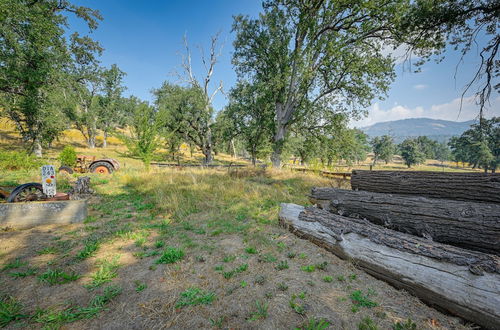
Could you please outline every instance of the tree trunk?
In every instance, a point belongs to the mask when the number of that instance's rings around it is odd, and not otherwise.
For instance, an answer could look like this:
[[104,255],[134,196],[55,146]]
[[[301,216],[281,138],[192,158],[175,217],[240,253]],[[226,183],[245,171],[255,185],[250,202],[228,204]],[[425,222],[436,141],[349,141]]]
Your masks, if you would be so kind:
[[392,193],[410,195],[416,195],[434,198],[500,203],[500,174],[493,174],[450,172],[446,173],[440,172],[433,172],[381,171],[353,170],[351,180],[351,186],[353,190],[360,190],[385,193]]
[[284,105],[280,103],[276,103],[275,108],[275,112],[276,116],[275,123],[276,129],[275,134],[273,138],[273,152],[271,156],[271,160],[273,168],[281,168],[281,156],[283,149],[283,147],[285,140],[286,131],[287,127],[286,128],[287,121],[285,117],[286,111]]
[[205,138],[204,145],[202,149],[203,153],[205,157],[204,161],[204,165],[211,165],[213,162],[213,156],[212,154],[213,150],[212,139],[212,135],[210,127],[208,127],[205,133]]
[[235,146],[234,139],[231,139],[230,144],[231,142],[232,156],[234,158],[236,158],[237,157],[236,152]]
[[375,277],[383,280],[398,288],[404,289],[420,298],[424,301],[487,328],[496,329],[500,328],[500,290],[498,284],[500,280],[500,258],[496,256],[454,247],[377,226],[365,220],[348,218],[315,208],[306,208],[292,204],[282,204],[279,216],[281,224],[300,237],[307,239],[344,259],[352,260],[356,265]]
[[334,188],[313,188],[310,197],[311,201],[324,209],[334,213],[349,217],[366,219],[373,223],[402,232],[430,239],[435,241],[473,250],[500,255],[500,205],[429,198],[338,189]]
[[255,168],[256,164],[256,147],[254,144],[252,147],[251,158],[252,164]]
[[103,143],[102,147],[104,148],[107,148],[107,142],[108,134],[107,130],[104,130],[103,135]]
[[95,128],[91,126],[87,127],[87,142],[88,146],[90,149],[94,149],[96,146],[96,132]]
[[272,157],[271,155],[271,160],[273,168],[281,168],[281,155],[283,150],[283,146],[285,141],[285,136],[286,130],[285,126],[279,123],[278,123],[276,132],[274,137],[273,150]]
[[41,142],[39,137],[36,137],[33,144],[33,153],[34,153],[36,157],[41,158],[43,155],[43,151]]

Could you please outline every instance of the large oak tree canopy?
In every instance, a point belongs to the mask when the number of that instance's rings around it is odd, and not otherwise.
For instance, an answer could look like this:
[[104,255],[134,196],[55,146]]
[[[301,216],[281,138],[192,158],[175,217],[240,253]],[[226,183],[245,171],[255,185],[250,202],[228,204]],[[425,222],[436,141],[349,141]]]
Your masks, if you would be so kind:
[[264,2],[264,11],[256,20],[243,16],[236,16],[233,29],[237,34],[234,44],[235,49],[233,61],[239,76],[264,82],[271,92],[275,109],[273,165],[279,166],[281,152],[286,135],[291,124],[318,110],[317,104],[334,106],[330,110],[347,113],[351,116],[358,116],[369,104],[372,99],[385,93],[394,77],[393,66],[394,62],[390,55],[384,55],[383,48],[389,44],[397,45],[399,42],[394,31],[402,14],[408,7],[408,0],[392,1],[382,0],[330,1],[269,0]]

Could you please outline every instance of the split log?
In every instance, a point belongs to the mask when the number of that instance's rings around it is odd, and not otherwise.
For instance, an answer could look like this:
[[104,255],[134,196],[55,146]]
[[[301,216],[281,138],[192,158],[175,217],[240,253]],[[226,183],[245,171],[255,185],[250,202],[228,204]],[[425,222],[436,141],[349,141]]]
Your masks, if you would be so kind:
[[353,190],[360,190],[384,193],[392,193],[458,200],[500,203],[500,173],[487,173],[439,172],[382,171],[353,170],[351,178],[351,186]]
[[353,218],[364,218],[373,223],[402,232],[430,239],[435,241],[478,251],[500,255],[500,204],[469,202],[391,194],[347,190],[332,188],[313,188],[310,196],[311,202],[333,213]]
[[500,257],[493,255],[471,251],[431,241],[378,226],[362,219],[354,219],[341,216],[316,208],[306,208],[293,204],[282,204],[279,216],[281,224],[300,237],[307,239],[344,259],[354,260],[358,266],[375,277],[383,280],[398,288],[404,289],[431,305],[438,307],[487,328],[500,329]]

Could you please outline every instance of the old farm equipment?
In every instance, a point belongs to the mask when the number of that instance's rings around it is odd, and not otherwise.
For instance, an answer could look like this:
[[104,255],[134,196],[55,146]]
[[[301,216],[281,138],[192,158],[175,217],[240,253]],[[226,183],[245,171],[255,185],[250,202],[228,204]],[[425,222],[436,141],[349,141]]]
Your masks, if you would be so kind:
[[2,189],[0,189],[0,198],[5,200],[6,202],[10,203],[23,202],[40,201],[69,200],[69,195],[62,193],[58,193],[53,197],[49,197],[44,194],[42,184],[34,182],[19,185],[10,192]]
[[77,155],[76,167],[62,166],[59,168],[59,172],[65,172],[71,174],[75,172],[80,173],[89,173],[110,174],[116,170],[118,170],[120,166],[118,161],[114,159],[110,158],[97,158],[95,156]]

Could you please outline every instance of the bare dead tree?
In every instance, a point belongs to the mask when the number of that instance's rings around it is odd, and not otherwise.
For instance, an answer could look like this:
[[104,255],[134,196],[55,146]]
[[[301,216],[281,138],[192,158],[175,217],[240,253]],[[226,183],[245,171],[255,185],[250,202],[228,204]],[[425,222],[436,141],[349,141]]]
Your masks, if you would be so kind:
[[220,31],[212,36],[208,55],[207,57],[203,48],[199,46],[202,64],[205,70],[203,78],[199,80],[193,72],[191,51],[189,45],[186,33],[183,38],[185,51],[181,56],[182,59],[181,64],[183,74],[176,73],[180,81],[194,88],[198,88],[202,91],[204,98],[204,109],[206,121],[202,126],[203,132],[197,132],[202,135],[204,140],[202,150],[205,157],[204,164],[211,164],[213,161],[212,123],[213,125],[213,100],[218,93],[224,93],[223,88],[223,84],[222,80],[214,89],[211,84],[215,67],[222,52],[223,47],[222,43],[219,47],[219,41]]

